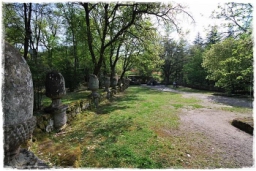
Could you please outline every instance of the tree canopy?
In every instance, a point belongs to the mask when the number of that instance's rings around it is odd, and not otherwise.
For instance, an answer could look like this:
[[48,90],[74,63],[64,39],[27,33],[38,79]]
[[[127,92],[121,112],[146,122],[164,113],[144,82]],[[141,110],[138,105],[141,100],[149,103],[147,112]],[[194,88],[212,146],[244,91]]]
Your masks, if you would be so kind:
[[[193,20],[193,16],[186,12],[186,8],[182,5],[174,2],[167,4],[163,3],[113,2],[109,3],[101,2],[94,3],[88,2],[68,2],[64,3],[51,3],[47,4],[31,3],[3,3],[3,23],[5,40],[19,49],[29,64],[32,72],[36,95],[41,93],[45,73],[51,70],[59,70],[65,78],[67,88],[72,92],[81,84],[88,81],[90,73],[100,77],[108,75],[112,78],[117,74],[123,79],[129,72],[134,71],[139,75],[153,77],[153,73],[157,73],[161,83],[169,84],[175,81],[182,85],[208,89],[221,88],[230,93],[240,90],[247,91],[253,86],[253,74],[252,5],[243,3],[227,3],[223,6],[219,5],[211,17],[222,21],[225,20],[222,25],[211,25],[206,32],[206,38],[202,38],[201,33],[197,34],[192,45],[186,40],[186,34],[182,34],[180,40],[176,40],[171,33],[175,32],[179,34],[182,29],[179,16],[183,14]],[[165,29],[165,36],[162,35],[161,31]],[[41,96],[38,96],[36,100],[40,101]]]

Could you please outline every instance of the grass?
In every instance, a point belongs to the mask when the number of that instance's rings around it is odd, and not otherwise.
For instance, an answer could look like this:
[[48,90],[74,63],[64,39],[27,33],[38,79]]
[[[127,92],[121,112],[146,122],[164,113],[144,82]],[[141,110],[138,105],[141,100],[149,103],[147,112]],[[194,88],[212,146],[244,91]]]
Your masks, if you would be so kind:
[[[176,135],[175,132],[179,126],[179,109],[185,106],[190,106],[194,108],[200,108],[199,101],[193,98],[182,98],[181,94],[166,92],[162,92],[141,87],[129,87],[124,94],[120,94],[115,97],[113,101],[105,101],[95,110],[83,112],[62,132],[43,133],[35,131],[33,136],[34,142],[30,142],[30,150],[41,159],[47,162],[50,166],[63,167],[98,168],[193,168],[220,167],[220,159],[207,151],[207,147],[194,145],[198,143],[191,143],[203,139],[202,135],[191,136],[185,135]],[[188,154],[192,156],[188,158]]]
[[241,107],[229,106],[231,107],[222,107],[221,109],[225,111],[235,112],[240,113],[253,113],[253,109],[249,108]]

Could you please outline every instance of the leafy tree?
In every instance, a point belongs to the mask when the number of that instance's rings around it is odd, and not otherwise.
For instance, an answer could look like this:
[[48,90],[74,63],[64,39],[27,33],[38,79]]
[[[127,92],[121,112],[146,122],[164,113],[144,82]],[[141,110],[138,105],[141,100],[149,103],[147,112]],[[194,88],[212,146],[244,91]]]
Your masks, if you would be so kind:
[[176,41],[166,39],[165,41],[164,39],[164,48],[163,53],[161,56],[161,57],[164,61],[164,63],[161,68],[162,68],[164,79],[166,85],[170,84],[170,79],[177,82],[177,81],[181,82],[182,80],[183,75],[182,73],[183,69],[183,65],[186,59],[185,60],[184,49],[185,43],[182,39],[180,42],[174,42]]
[[82,19],[80,16],[84,13],[81,13],[81,9],[76,8],[75,4],[73,3],[63,3],[61,4],[57,4],[57,6],[61,12],[63,19],[62,23],[65,23],[66,28],[65,32],[66,30],[67,37],[66,35],[66,40],[71,43],[72,47],[72,53],[73,63],[72,68],[69,72],[73,73],[71,75],[73,81],[71,82],[70,83],[70,91],[74,91],[75,87],[76,89],[79,83],[78,78],[79,78],[78,73],[79,64],[78,49],[77,50],[78,44],[78,40],[80,35],[78,33],[80,28],[81,29],[84,27],[79,28],[82,25],[79,25]]
[[231,38],[224,40],[223,42],[212,45],[210,49],[206,51],[203,58],[203,62],[202,66],[207,69],[207,79],[216,81],[216,86],[224,88],[228,93],[233,93],[237,90],[246,90],[252,83],[252,79],[253,69],[252,65],[253,59],[253,45],[251,36],[245,35],[238,40]]
[[[157,3],[149,3],[145,4],[139,3],[113,3],[109,4],[103,3],[80,3],[83,7],[85,11],[85,20],[87,28],[87,33],[89,49],[92,60],[94,64],[94,74],[98,75],[102,66],[106,49],[111,46],[114,42],[118,41],[121,36],[137,21],[141,21],[143,19],[143,15],[147,14],[156,16],[172,23],[176,25],[174,16],[175,16],[179,13],[183,13],[184,11],[182,5],[173,6],[169,5],[169,6],[163,4]],[[98,39],[94,37],[96,37],[100,37],[100,43],[93,41]],[[110,38],[110,29],[114,29],[113,34]],[[97,35],[94,34],[93,28],[95,28],[97,32]],[[100,52],[99,53],[97,58],[96,51]],[[113,28],[114,25],[119,27]],[[114,23],[119,23],[118,25]]]
[[189,51],[188,56],[187,55],[188,60],[184,66],[184,73],[185,73],[184,77],[187,84],[191,86],[204,87],[207,85],[206,77],[207,75],[206,70],[202,67],[203,57],[204,48],[201,46],[197,44],[196,44],[191,47],[190,47]]
[[225,3],[225,5],[223,6],[218,5],[218,10],[212,12],[212,18],[221,19],[223,19],[227,22],[223,22],[222,27],[226,28],[228,29],[227,34],[228,32],[227,37],[240,35],[249,31],[251,31],[250,30],[252,26],[252,12],[253,14],[252,8],[253,8],[251,4],[249,3],[242,3],[228,2],[230,3]]
[[23,20],[20,16],[17,11],[22,8],[17,8],[19,7],[15,4],[7,3],[3,3],[3,27],[5,35],[5,40],[16,47],[16,48],[21,49],[24,42],[24,38],[25,36],[24,31],[24,27]]
[[138,72],[139,75],[147,77],[152,76],[152,72],[160,69],[156,68],[159,66],[161,62],[160,57],[161,47],[159,43],[159,37],[155,29],[150,21],[151,20],[146,19],[143,21],[141,21],[130,28],[127,32],[127,37],[123,45],[122,54],[122,68],[123,70],[121,76],[122,78],[123,76],[127,70],[134,69]]
[[53,53],[55,49],[58,45],[59,38],[60,34],[60,30],[61,22],[63,22],[63,20],[60,15],[59,11],[55,8],[53,4],[51,4],[47,7],[50,7],[44,12],[48,12],[46,16],[44,17],[41,16],[41,21],[38,23],[42,33],[41,40],[41,41],[43,45],[47,50],[47,57],[46,59],[48,63],[49,68],[51,68],[51,69],[55,67],[54,65],[53,56],[54,56]]

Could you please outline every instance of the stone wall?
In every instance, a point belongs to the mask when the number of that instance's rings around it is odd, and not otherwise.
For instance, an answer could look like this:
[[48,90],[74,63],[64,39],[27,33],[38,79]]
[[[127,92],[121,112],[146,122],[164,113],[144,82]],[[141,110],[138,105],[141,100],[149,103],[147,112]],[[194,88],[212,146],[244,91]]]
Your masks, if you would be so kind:
[[[93,103],[92,104],[89,98],[86,99],[78,100],[68,104],[67,113],[67,123],[71,125],[71,121],[79,114],[86,110],[90,110],[91,108],[95,107]],[[52,114],[51,114],[43,112],[39,114],[34,115],[36,116],[37,124],[36,126],[40,131],[47,132],[47,126],[51,125],[53,118]],[[101,102],[107,99],[107,92],[104,92],[100,93],[100,102]]]

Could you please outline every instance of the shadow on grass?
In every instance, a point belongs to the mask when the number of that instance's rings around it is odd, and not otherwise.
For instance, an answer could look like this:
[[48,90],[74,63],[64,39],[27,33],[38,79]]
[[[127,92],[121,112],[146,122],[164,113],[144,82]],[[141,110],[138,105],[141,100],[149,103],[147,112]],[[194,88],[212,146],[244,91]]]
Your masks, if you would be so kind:
[[99,117],[94,118],[88,121],[81,127],[77,130],[77,129],[67,136],[67,138],[72,138],[77,137],[77,139],[84,138],[86,138],[86,144],[91,144],[103,146],[101,145],[107,145],[116,142],[118,136],[124,132],[128,131],[129,127],[133,126],[133,121],[131,117],[123,116],[114,116],[116,117],[107,118],[103,119]]
[[98,114],[108,114],[113,112],[117,110],[123,110],[129,108],[129,106],[122,105],[124,106],[119,105],[107,104],[103,104],[105,105],[101,105],[98,109],[97,108],[95,112]]
[[209,96],[208,98],[213,101],[217,103],[221,103],[227,105],[238,107],[254,108],[253,107],[253,102],[251,100],[238,98],[227,97],[221,96],[217,96],[213,95],[215,96]]
[[[161,91],[160,91],[152,88],[157,87],[157,86],[148,87],[146,86],[135,86],[138,88],[132,89],[131,87],[130,93],[135,94],[135,95],[138,94],[142,95],[143,94],[149,94],[153,95],[154,94],[161,94],[165,92]],[[133,87],[135,87],[134,85]]]

